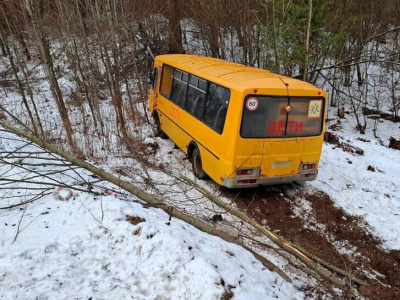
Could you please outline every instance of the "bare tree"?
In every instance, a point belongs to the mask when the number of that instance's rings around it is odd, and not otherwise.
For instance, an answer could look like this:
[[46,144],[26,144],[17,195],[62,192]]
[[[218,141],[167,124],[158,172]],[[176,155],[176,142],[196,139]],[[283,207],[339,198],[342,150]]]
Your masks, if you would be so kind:
[[303,74],[303,80],[307,82],[307,74],[309,63],[309,52],[310,42],[311,28],[311,24],[313,9],[313,2],[312,0],[308,0],[308,12],[306,29],[305,48],[304,64],[303,69],[304,69]]
[[31,28],[35,37],[43,63],[48,80],[61,117],[62,123],[66,133],[69,146],[78,154],[79,150],[73,136],[74,132],[68,113],[60,87],[55,73],[55,69],[52,56],[50,50],[50,43],[49,38],[45,31],[46,30],[43,24],[43,17],[41,14],[41,3],[37,3],[33,4],[32,0],[24,0],[24,3],[26,11],[26,19],[30,21]]

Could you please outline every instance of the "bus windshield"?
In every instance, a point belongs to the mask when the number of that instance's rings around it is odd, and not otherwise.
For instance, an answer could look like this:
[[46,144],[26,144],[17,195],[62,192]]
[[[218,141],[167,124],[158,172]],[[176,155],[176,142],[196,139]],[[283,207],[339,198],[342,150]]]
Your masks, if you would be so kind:
[[324,97],[280,97],[257,95],[249,95],[244,99],[243,110],[243,114],[240,133],[243,138],[260,138],[283,137],[293,137],[316,136],[321,134],[323,126]]

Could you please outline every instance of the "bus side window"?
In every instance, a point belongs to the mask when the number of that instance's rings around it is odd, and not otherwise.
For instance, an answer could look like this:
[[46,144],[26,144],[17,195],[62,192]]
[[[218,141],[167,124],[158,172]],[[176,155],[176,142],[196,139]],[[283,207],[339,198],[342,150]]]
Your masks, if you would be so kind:
[[185,109],[191,114],[197,118],[200,119],[202,115],[204,107],[207,83],[206,81],[195,76],[191,75],[189,82],[188,94],[185,106]]
[[168,99],[171,99],[171,95],[172,83],[174,68],[168,65],[164,65],[162,70],[161,79],[160,94],[164,97]]
[[203,119],[204,123],[213,128],[217,132],[221,134],[223,130],[228,106],[230,97],[230,90],[210,82],[207,98],[205,113]]
[[181,86],[180,83],[181,71],[176,69],[175,68],[173,75],[172,91],[170,99],[172,101],[175,103],[177,102],[178,95],[180,91]]
[[181,80],[180,85],[181,83],[181,89],[180,94],[178,94],[177,104],[181,107],[183,108],[185,106],[187,94],[188,86],[189,74],[184,72],[182,72]]
[[177,104],[178,106],[183,107],[186,99],[186,94],[188,82],[188,73],[183,72],[180,70],[176,69],[173,76],[173,83],[172,92],[170,100]]

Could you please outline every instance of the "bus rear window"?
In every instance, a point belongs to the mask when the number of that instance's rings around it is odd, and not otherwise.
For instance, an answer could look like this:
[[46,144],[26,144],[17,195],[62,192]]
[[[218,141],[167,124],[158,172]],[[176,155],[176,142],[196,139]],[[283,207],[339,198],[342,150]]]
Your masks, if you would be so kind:
[[293,137],[316,136],[322,133],[324,105],[324,99],[320,97],[287,97],[274,97],[270,96],[248,95],[244,101],[242,122],[240,132],[241,136],[245,138],[259,138],[282,137]]

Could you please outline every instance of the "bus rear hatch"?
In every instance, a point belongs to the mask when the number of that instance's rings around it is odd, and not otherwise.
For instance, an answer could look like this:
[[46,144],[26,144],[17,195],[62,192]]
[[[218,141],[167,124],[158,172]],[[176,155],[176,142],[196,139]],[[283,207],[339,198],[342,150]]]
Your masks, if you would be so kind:
[[[248,95],[244,100],[243,115],[240,133],[242,138],[256,140],[258,139],[263,140],[263,150],[260,174],[261,181],[263,177],[278,177],[276,182],[283,182],[295,180],[304,173],[316,175],[316,167],[319,160],[322,145],[320,143],[323,126],[324,98],[320,96],[312,97],[299,96],[299,97],[256,95]],[[292,178],[292,176],[297,174],[301,175]]]
[[302,158],[303,146],[303,141],[299,139],[279,141],[268,141],[263,143],[263,157],[261,167],[261,172],[260,176],[282,176],[294,174],[298,173]]

